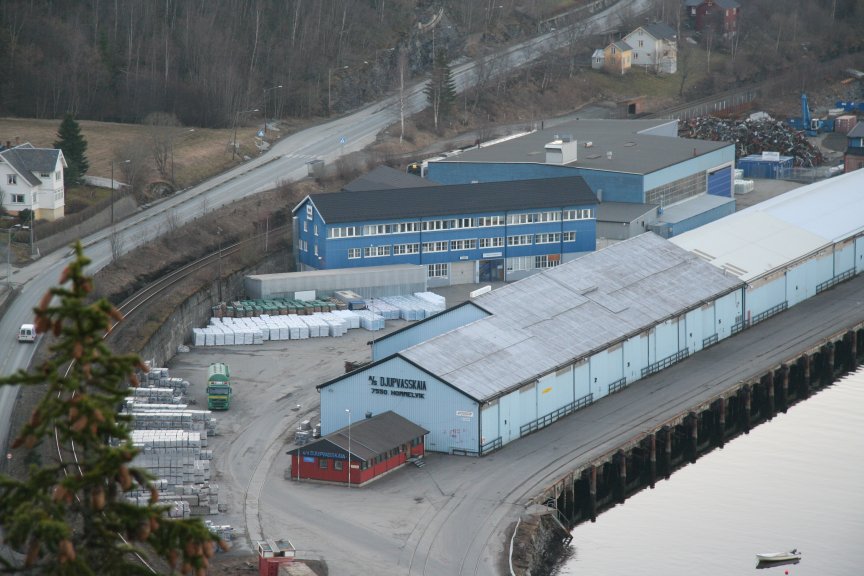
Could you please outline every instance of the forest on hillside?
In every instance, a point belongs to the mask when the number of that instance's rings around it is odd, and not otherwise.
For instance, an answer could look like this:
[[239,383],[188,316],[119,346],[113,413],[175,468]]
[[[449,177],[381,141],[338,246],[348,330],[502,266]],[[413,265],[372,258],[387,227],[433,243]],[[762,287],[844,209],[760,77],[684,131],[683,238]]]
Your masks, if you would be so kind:
[[[590,2],[583,0],[1,0],[0,13],[0,115],[56,119],[68,112],[81,119],[140,123],[155,111],[172,116],[181,124],[208,127],[229,127],[241,111],[256,109],[270,117],[309,117],[347,110],[396,88],[401,76],[406,82],[427,76],[435,51],[444,50],[450,59],[472,55],[544,30],[544,21]],[[733,82],[758,79],[774,69],[802,65],[802,75],[821,59],[864,48],[860,31],[864,25],[864,1],[850,0],[739,0],[742,7],[741,31],[735,43],[716,40],[714,51],[738,51],[736,69],[719,71]],[[654,0],[649,15],[622,14],[620,27],[659,18],[680,29],[682,0]],[[564,62],[560,74],[573,74],[574,66]]]

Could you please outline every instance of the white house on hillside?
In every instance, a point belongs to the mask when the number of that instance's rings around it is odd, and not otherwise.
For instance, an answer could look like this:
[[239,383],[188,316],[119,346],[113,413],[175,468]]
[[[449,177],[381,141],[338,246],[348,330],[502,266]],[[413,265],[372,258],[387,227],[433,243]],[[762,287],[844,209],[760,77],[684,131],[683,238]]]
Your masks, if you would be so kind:
[[662,22],[654,22],[637,28],[625,36],[622,40],[632,48],[632,66],[640,66],[658,72],[672,74],[677,71],[677,35],[674,29]]
[[65,213],[65,192],[63,174],[66,162],[60,149],[36,148],[27,142],[10,148],[0,148],[0,200],[4,209],[11,214],[16,214],[26,209],[34,211],[36,219],[54,220],[63,217]]

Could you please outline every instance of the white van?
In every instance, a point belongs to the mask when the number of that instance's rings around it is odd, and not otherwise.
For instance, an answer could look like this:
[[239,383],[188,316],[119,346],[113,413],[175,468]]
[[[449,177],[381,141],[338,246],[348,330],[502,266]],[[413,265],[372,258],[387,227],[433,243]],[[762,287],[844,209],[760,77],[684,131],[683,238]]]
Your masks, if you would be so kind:
[[22,324],[19,330],[18,337],[18,342],[35,342],[37,334],[34,324]]

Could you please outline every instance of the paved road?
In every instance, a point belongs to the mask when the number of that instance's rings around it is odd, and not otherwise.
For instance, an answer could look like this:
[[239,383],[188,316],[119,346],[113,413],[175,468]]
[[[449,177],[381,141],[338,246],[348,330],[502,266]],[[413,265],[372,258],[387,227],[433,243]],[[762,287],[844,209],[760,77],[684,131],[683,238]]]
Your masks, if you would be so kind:
[[[361,150],[374,141],[378,132],[398,120],[399,100],[396,95],[346,116],[287,137],[278,142],[265,154],[125,220],[117,225],[117,235],[122,251],[128,251],[165,233],[171,226],[185,224],[200,215],[236,200],[274,187],[282,182],[292,182],[307,177],[306,163],[314,158],[330,162],[345,154]],[[0,373],[6,375],[29,365],[34,348],[18,345],[14,338],[20,324],[32,318],[32,310],[43,293],[55,284],[68,259],[69,254],[59,250],[16,272],[13,281],[24,288],[22,292],[0,320]],[[545,52],[569,44],[574,31],[563,30],[542,35],[488,57],[481,63],[466,61],[452,66],[452,74],[458,92],[476,82],[478,77],[511,69],[536,59]],[[649,0],[620,0],[616,5],[589,18],[575,33],[582,34],[606,30],[618,24],[618,10],[645,11]],[[90,271],[94,273],[111,262],[111,231],[106,230],[81,239],[92,262]],[[0,447],[8,446],[8,425],[17,389],[5,388],[0,391]],[[424,82],[418,82],[405,91],[405,115],[412,115],[425,108]]]
[[260,518],[267,537],[289,537],[302,557],[326,559],[330,573],[336,576],[373,573],[383,576],[491,575],[508,574],[504,563],[506,547],[513,525],[531,499],[575,467],[613,452],[622,443],[653,430],[682,411],[709,400],[743,380],[750,379],[816,345],[841,329],[864,321],[864,277],[860,277],[818,296],[645,380],[639,382],[489,456],[482,459],[431,454],[424,469],[408,467],[358,490],[285,480],[282,474],[289,461],[283,453],[273,463],[261,493]]

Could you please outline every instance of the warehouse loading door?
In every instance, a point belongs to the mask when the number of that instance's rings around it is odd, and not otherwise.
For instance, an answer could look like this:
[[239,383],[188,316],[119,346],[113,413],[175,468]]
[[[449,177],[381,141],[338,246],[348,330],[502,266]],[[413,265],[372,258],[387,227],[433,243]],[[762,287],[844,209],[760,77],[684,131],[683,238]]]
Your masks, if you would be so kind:
[[492,260],[479,260],[479,282],[500,282],[504,281],[504,259],[496,259]]
[[732,197],[732,167],[730,166],[708,173],[708,179],[707,190],[708,194],[725,197]]

